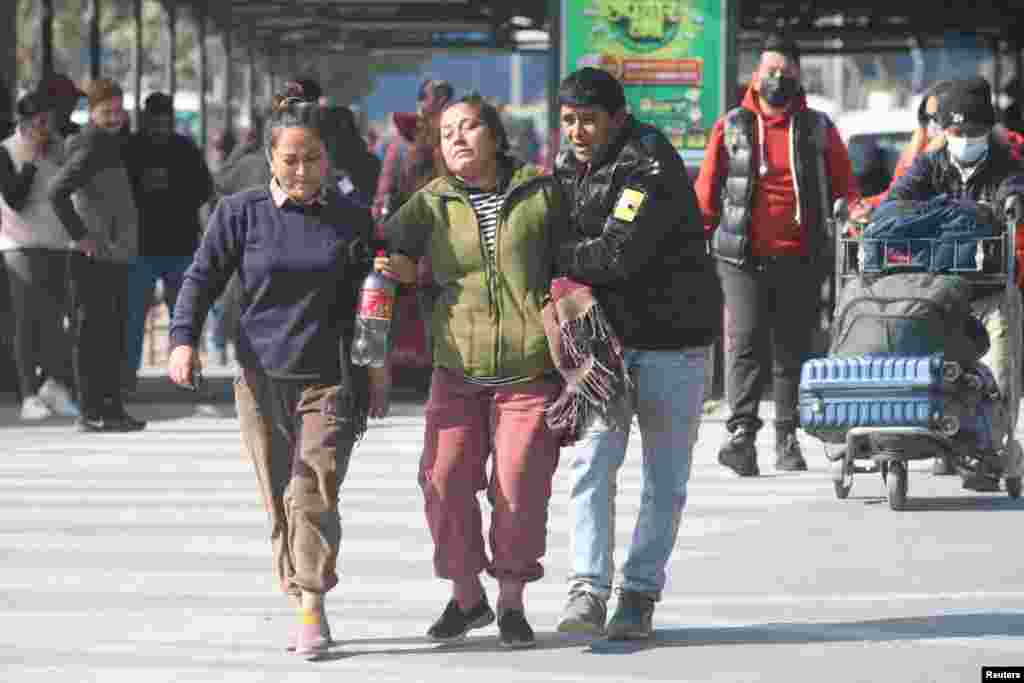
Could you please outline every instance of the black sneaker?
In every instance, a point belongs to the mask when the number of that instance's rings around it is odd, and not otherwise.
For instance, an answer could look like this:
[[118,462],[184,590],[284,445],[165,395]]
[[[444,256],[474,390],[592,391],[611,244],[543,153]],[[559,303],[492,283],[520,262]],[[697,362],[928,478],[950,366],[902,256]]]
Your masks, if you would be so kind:
[[801,449],[795,433],[791,432],[784,432],[777,437],[776,452],[776,470],[794,472],[807,470],[807,465],[805,460],[802,455]]
[[125,412],[105,417],[104,421],[107,425],[107,431],[120,432],[135,432],[144,430],[147,426],[147,422],[143,420],[139,420],[129,415]]
[[536,643],[534,632],[526,619],[523,611],[516,609],[502,609],[498,618],[498,624],[500,632],[500,638],[499,642],[502,647],[514,649],[520,649],[534,647]]
[[468,612],[463,612],[454,598],[450,600],[441,616],[427,631],[427,637],[436,642],[455,642],[463,639],[468,631],[484,627],[492,623],[495,619],[495,615],[488,602],[485,595],[478,604]]
[[978,453],[973,471],[966,472],[962,479],[962,485],[964,489],[980,492],[999,492],[1000,467],[995,463],[999,462],[997,453],[992,452]]
[[655,605],[654,598],[644,593],[625,590],[620,590],[617,606],[606,627],[606,632],[608,640],[622,640],[645,639],[650,638],[653,634],[652,618]]
[[745,428],[739,427],[731,436],[720,449],[718,455],[718,460],[720,464],[731,469],[742,477],[759,476],[759,470],[757,462],[757,453],[755,445],[756,431]]
[[94,433],[105,432],[109,430],[106,420],[100,417],[83,416],[76,419],[76,426],[79,432]]
[[973,472],[964,476],[962,482],[962,488],[978,492],[999,492],[999,478],[983,473],[975,473]]

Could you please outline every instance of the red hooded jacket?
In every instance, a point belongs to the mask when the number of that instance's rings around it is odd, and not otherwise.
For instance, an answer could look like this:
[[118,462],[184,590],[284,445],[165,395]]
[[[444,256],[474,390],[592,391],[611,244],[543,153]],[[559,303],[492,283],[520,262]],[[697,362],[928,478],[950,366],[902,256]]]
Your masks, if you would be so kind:
[[[751,250],[754,256],[806,255],[806,227],[796,222],[797,201],[790,155],[789,134],[791,111],[808,108],[804,96],[799,96],[781,116],[768,116],[761,111],[756,94],[752,89],[748,89],[741,105],[758,116],[759,124],[755,142],[754,167],[767,169],[756,179],[750,225]],[[708,237],[719,224],[721,208],[721,190],[727,175],[728,155],[723,143],[725,120],[723,116],[714,124],[695,186]],[[831,202],[842,196],[852,202],[860,196],[846,147],[833,124],[828,128],[825,160],[832,193]]]

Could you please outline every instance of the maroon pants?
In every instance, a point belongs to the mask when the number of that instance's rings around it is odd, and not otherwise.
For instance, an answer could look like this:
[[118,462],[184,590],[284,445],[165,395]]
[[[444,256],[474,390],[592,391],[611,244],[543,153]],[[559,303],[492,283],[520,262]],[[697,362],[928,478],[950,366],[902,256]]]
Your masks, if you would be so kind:
[[[546,426],[544,409],[560,388],[555,379],[545,378],[499,387],[480,386],[468,382],[455,372],[439,368],[433,372],[430,394],[426,409],[425,445],[418,478],[424,493],[426,518],[435,544],[434,565],[438,577],[457,580],[474,576],[485,570],[498,579],[533,581],[544,575],[539,559],[545,554],[548,503],[559,454],[558,437]],[[482,518],[477,493],[486,488],[492,507],[490,538],[492,561],[488,561],[482,534]],[[490,476],[486,465],[492,453]]]

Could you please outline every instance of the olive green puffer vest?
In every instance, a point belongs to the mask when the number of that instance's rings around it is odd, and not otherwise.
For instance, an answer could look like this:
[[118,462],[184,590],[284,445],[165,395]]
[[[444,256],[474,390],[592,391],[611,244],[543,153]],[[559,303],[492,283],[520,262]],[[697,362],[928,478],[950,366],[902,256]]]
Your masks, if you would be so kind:
[[472,377],[534,377],[554,370],[540,314],[548,295],[554,264],[554,248],[559,232],[567,229],[567,221],[561,217],[565,206],[554,178],[539,176],[536,168],[525,166],[513,171],[496,229],[496,263],[490,264],[475,213],[466,192],[449,178],[437,178],[422,189],[401,212],[402,223],[432,226],[427,248],[435,281],[441,290],[433,306],[432,323],[433,356],[435,365],[457,371]]

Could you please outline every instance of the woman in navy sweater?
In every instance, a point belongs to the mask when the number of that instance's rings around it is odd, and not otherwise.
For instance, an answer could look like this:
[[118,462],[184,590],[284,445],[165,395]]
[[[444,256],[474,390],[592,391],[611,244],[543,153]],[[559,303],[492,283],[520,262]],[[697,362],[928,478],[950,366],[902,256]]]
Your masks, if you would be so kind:
[[275,568],[280,585],[299,610],[299,620],[289,633],[289,648],[313,657],[331,642],[322,597],[339,582],[335,570],[341,534],[338,494],[354,443],[366,428],[366,417],[381,417],[387,412],[387,371],[352,367],[348,360],[358,289],[370,266],[367,249],[373,229],[369,211],[344,197],[326,177],[327,159],[318,104],[292,98],[277,97],[265,133],[265,145],[273,176],[268,187],[247,190],[224,198],[217,206],[179,294],[171,330],[170,380],[188,386],[200,368],[196,347],[207,312],[236,270],[243,291],[237,350],[241,370],[234,386],[243,444],[253,462],[271,525]]

